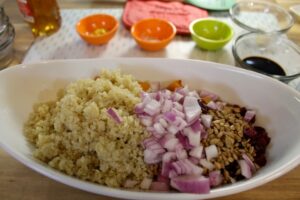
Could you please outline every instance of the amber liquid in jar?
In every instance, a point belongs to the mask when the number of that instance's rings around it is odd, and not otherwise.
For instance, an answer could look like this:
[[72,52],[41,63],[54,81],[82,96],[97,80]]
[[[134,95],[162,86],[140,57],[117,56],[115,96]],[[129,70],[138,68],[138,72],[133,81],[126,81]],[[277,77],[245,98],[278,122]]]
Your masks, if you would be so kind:
[[19,7],[21,12],[22,13],[24,18],[30,25],[34,36],[42,36],[49,35],[55,32],[60,28],[61,24],[61,19],[58,5],[56,0],[18,0]]

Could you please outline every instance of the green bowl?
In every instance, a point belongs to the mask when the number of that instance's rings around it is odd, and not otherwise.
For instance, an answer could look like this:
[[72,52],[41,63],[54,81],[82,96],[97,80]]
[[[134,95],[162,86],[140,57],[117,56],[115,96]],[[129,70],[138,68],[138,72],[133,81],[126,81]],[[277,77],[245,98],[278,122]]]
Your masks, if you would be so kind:
[[203,19],[197,19],[191,22],[189,29],[191,33],[192,38],[200,48],[208,50],[216,50],[220,49],[226,45],[232,38],[234,33],[232,28],[226,23],[222,21],[216,19],[210,18],[207,18]]

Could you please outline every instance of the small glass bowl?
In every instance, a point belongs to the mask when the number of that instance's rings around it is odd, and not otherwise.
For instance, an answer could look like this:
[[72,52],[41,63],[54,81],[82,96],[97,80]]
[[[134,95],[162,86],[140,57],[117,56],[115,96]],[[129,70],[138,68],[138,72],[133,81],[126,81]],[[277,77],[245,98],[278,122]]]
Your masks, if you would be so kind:
[[290,13],[285,9],[279,5],[267,2],[257,1],[242,1],[235,4],[229,11],[232,19],[236,24],[245,29],[252,32],[285,32],[291,28],[294,23],[294,19]]
[[0,38],[2,38],[2,34],[5,34],[5,38],[6,38],[5,42],[1,43],[3,42],[1,40],[0,49],[0,70],[1,70],[7,67],[12,60],[13,56],[13,45],[15,36],[15,32],[14,27],[10,24],[7,25],[7,30],[3,33],[0,34]]
[[[237,38],[232,48],[234,58],[235,58],[236,65],[254,71],[265,74],[272,77],[284,82],[288,82],[300,76],[300,50],[298,46],[291,41],[285,36],[277,33],[247,33],[242,35]],[[282,68],[286,75],[277,75],[271,74],[261,70],[254,68],[243,61],[244,59],[250,57],[254,57],[265,58],[274,62],[278,64]]]

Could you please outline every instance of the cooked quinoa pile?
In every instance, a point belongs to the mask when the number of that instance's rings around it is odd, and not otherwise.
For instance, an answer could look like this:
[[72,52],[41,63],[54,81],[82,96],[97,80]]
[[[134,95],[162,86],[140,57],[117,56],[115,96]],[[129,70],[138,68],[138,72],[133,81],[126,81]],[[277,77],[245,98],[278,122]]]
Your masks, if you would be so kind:
[[[149,135],[136,117],[133,111],[135,105],[141,101],[140,94],[142,91],[137,81],[130,75],[123,75],[118,71],[112,71],[104,70],[94,79],[90,79],[80,80],[70,84],[60,93],[55,101],[35,105],[34,109],[25,125],[24,130],[25,134],[28,139],[35,147],[34,156],[52,167],[65,173],[79,178],[85,180],[92,181],[112,187],[123,187],[125,180],[132,180],[139,183],[145,178],[152,178],[156,170],[156,166],[146,164],[143,160],[143,149],[140,144]],[[107,112],[107,108],[113,108],[123,120],[122,123],[117,123]]]

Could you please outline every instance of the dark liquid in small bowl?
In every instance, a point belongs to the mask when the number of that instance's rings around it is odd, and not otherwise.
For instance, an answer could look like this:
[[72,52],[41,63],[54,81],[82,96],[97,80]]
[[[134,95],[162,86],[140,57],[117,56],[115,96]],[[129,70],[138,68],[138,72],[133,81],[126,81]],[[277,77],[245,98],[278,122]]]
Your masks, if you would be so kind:
[[268,74],[285,76],[286,74],[285,72],[280,65],[273,61],[266,58],[253,56],[254,57],[248,57],[243,59],[243,62],[250,67],[251,67],[260,71],[264,72]]

